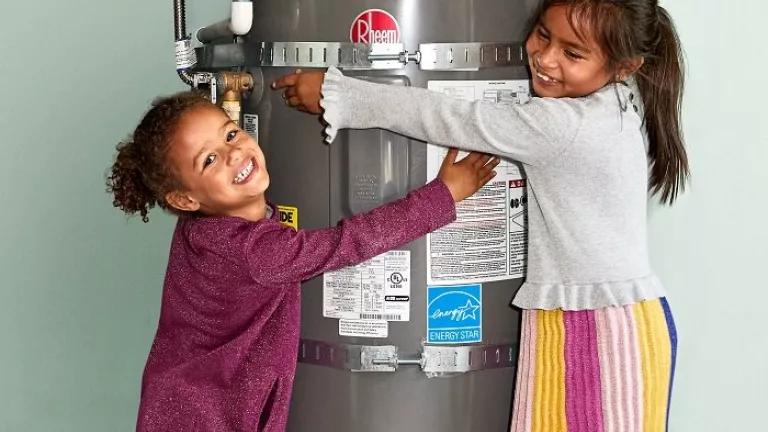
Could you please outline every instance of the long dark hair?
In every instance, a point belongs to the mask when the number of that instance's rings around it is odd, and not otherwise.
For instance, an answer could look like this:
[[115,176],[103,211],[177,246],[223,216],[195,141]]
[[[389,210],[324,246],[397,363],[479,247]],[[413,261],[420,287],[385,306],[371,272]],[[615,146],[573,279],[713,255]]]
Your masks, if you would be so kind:
[[118,144],[115,160],[107,177],[107,191],[113,195],[113,205],[128,214],[139,213],[144,223],[148,221],[148,211],[156,205],[175,213],[165,200],[165,194],[180,188],[173,171],[167,162],[167,155],[173,135],[182,115],[195,108],[205,106],[217,107],[201,94],[196,92],[182,92],[169,96],[160,98],[154,101],[151,108],[144,116],[131,136]]
[[681,126],[681,106],[684,83],[684,61],[679,39],[670,15],[656,0],[543,0],[536,22],[550,6],[561,5],[568,7],[569,20],[577,34],[584,35],[583,28],[589,29],[608,59],[608,70],[616,70],[626,60],[639,57],[644,58],[644,63],[635,76],[645,106],[644,123],[649,139],[648,153],[650,160],[649,188],[654,195],[658,194],[662,203],[671,204],[684,189],[689,175],[689,166]]

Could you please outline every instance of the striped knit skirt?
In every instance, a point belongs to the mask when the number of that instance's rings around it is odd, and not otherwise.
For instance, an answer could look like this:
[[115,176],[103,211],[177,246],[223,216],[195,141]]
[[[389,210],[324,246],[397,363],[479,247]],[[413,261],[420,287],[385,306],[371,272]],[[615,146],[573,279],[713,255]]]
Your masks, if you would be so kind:
[[524,310],[516,386],[511,425],[511,432],[664,432],[667,427],[668,409],[675,364],[677,337],[672,315],[665,298],[625,306],[583,311]]

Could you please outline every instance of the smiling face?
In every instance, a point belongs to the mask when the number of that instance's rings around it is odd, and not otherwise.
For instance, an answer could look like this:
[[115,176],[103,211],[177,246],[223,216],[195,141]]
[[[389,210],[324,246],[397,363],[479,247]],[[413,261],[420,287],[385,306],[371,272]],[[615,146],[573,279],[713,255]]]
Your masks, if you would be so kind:
[[214,106],[200,106],[192,109],[180,117],[167,158],[183,189],[168,193],[165,198],[171,206],[184,211],[198,211],[207,215],[218,215],[235,216],[250,220],[258,220],[264,217],[266,209],[265,193],[270,181],[263,152],[253,138],[235,125],[223,111]]
[[[535,93],[541,97],[580,97],[593,93],[612,81],[616,73],[608,70],[606,56],[588,29],[582,29],[580,37],[571,25],[568,15],[568,6],[556,5],[548,8],[543,14],[526,41],[526,45]],[[580,23],[576,19],[575,26]]]

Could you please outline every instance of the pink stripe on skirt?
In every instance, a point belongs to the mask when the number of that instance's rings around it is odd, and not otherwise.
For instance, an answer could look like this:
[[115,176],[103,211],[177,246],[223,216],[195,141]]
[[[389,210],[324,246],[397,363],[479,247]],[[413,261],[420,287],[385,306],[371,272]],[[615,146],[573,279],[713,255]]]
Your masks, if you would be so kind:
[[516,432],[530,432],[532,429],[532,412],[533,394],[535,371],[535,362],[537,322],[536,314],[524,314],[523,319],[520,349],[517,374],[517,382],[514,399],[514,406],[511,427],[511,431]]
[[600,367],[596,343],[596,329],[593,311],[565,311],[563,317],[566,331],[565,346],[566,380],[565,386],[566,396],[566,415],[569,432],[603,432],[602,403],[600,372]]

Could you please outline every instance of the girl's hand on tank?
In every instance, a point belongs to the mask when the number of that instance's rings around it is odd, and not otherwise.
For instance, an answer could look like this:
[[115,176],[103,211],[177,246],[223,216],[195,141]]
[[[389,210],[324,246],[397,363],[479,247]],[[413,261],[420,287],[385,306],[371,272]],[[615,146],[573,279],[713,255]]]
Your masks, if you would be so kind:
[[456,160],[458,153],[457,149],[451,148],[444,159],[438,174],[438,178],[442,180],[448,188],[455,202],[458,202],[471,196],[492,179],[497,173],[493,170],[499,163],[501,159],[483,153],[473,152],[468,153],[466,157],[457,162]]
[[304,71],[298,69],[293,73],[284,75],[272,83],[272,89],[277,90],[284,89],[282,97],[287,105],[307,113],[318,114],[322,113],[322,109],[319,104],[321,97],[320,91],[324,78],[324,73],[319,71]]

